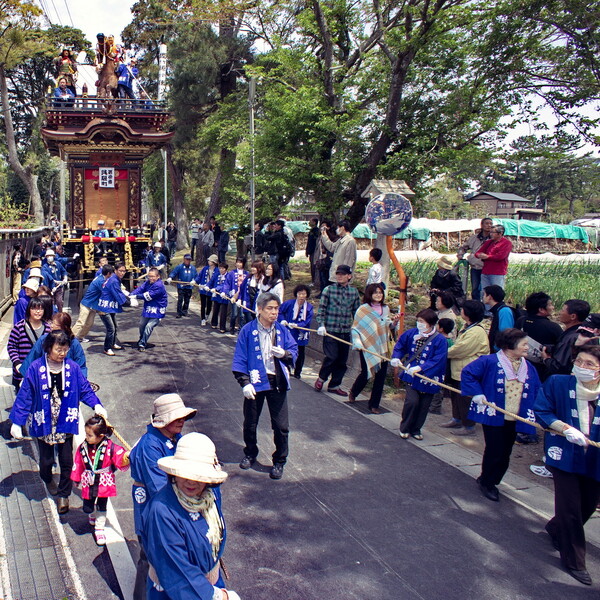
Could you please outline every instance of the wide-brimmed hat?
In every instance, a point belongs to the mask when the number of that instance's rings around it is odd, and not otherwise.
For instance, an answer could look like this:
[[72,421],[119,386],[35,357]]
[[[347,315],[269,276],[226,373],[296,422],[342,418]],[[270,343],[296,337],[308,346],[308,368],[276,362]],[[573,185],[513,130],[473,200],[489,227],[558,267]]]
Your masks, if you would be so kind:
[[29,278],[35,278],[33,277],[43,278],[43,276],[39,267],[34,267],[30,269]]
[[22,286],[22,288],[27,288],[37,293],[40,284],[39,283],[37,279],[35,279],[29,278]]
[[195,417],[197,410],[186,407],[181,397],[175,393],[171,393],[162,395],[154,400],[153,406],[152,425],[159,429],[165,427],[177,419],[185,418],[186,420]]
[[55,256],[55,251],[53,249],[49,249],[45,251],[45,256]]
[[445,256],[441,256],[438,260],[436,265],[440,268],[448,270],[452,270],[453,266],[452,262],[449,258]]
[[216,264],[218,264],[218,258],[216,254],[213,254],[209,256],[207,260],[209,261],[207,262],[212,262]]
[[175,455],[158,459],[158,467],[168,474],[190,480],[211,484],[220,484],[228,477],[227,473],[223,471],[217,457],[215,445],[209,437],[197,432],[192,432],[181,437],[177,445]]

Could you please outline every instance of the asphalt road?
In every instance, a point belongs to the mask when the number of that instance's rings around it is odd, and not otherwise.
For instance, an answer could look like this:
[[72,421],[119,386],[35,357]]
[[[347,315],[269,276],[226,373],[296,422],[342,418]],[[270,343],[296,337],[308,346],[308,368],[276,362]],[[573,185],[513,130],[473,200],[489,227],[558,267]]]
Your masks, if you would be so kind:
[[[225,559],[231,578],[229,585],[245,600],[280,598],[288,600],[353,599],[369,600],[377,598],[443,600],[478,598],[493,599],[598,599],[600,586],[583,587],[562,570],[539,516],[504,497],[496,504],[482,497],[473,479],[419,449],[417,443],[404,441],[354,410],[296,380],[289,395],[291,431],[289,460],[282,481],[271,481],[268,475],[273,447],[267,408],[261,420],[260,457],[253,470],[242,472],[237,465],[242,456],[242,393],[230,370],[234,339],[201,326],[197,314],[176,321],[173,299],[168,314],[149,342],[154,345],[144,354],[135,349],[140,309],[129,309],[118,317],[120,339],[126,348],[111,359],[102,353],[103,329],[98,319],[86,348],[90,380],[101,385],[99,395],[108,410],[110,420],[127,440],[135,443],[149,422],[154,397],[174,391],[199,412],[183,431],[201,431],[214,439],[220,459],[230,476],[223,486],[224,510],[229,534]],[[108,550],[96,547],[85,518],[74,499],[71,511],[62,519],[87,597],[101,600],[120,596],[119,583]],[[125,537],[136,554],[129,475],[118,473],[119,496],[112,502]],[[588,571],[600,582],[600,550],[589,546]]]

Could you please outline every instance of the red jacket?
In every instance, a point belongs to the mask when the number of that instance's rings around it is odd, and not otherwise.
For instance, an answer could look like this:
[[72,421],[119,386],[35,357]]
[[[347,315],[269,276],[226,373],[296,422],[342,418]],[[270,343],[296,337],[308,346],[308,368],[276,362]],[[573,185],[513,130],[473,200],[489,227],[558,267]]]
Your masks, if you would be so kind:
[[93,496],[90,493],[92,486],[96,487],[94,497],[100,498],[116,496],[116,485],[114,472],[118,469],[123,471],[127,469],[129,464],[125,459],[125,449],[106,438],[101,444],[105,446],[103,450],[104,454],[102,462],[94,472],[93,463],[98,446],[90,448],[85,441],[80,445],[75,454],[71,477],[74,482],[81,482],[82,499],[89,499]]
[[484,265],[482,270],[482,274],[493,275],[506,275],[508,268],[508,257],[512,249],[512,242],[505,237],[501,237],[498,241],[491,240],[485,241],[475,255],[478,258],[481,253],[486,254],[490,257],[484,261]]

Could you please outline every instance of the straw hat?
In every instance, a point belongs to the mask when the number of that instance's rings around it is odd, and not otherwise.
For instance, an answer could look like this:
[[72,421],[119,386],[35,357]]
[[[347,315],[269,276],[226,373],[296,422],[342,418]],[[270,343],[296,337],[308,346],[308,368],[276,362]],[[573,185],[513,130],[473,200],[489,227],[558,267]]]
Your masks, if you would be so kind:
[[22,286],[22,288],[27,288],[37,293],[40,283],[35,279],[29,278]]
[[174,421],[183,418],[187,420],[194,417],[197,412],[197,410],[186,407],[183,401],[179,395],[174,393],[162,395],[155,400],[153,406],[152,425],[159,429],[165,427]]
[[227,473],[223,471],[217,457],[214,443],[204,434],[194,432],[182,436],[178,442],[174,456],[163,457],[158,460],[158,467],[168,474],[190,480],[211,484],[220,484],[228,477]]
[[214,264],[218,264],[218,258],[216,254],[213,254],[208,257],[208,262],[213,262]]
[[438,259],[437,264],[438,267],[444,269],[448,270],[452,270],[453,269],[453,265],[451,260],[447,257],[443,256]]
[[29,278],[43,278],[43,276],[39,267],[34,267],[30,269]]

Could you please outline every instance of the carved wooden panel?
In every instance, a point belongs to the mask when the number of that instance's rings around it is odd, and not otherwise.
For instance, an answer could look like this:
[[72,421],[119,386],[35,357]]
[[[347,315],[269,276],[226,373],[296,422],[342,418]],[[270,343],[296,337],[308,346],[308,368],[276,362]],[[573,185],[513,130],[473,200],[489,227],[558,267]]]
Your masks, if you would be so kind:
[[141,196],[141,187],[140,183],[141,177],[141,169],[138,167],[129,168],[129,216],[128,214],[129,227],[138,227],[141,225],[140,220]]
[[72,215],[71,222],[71,226],[80,228],[85,226],[85,217],[84,202],[85,198],[84,189],[84,169],[82,168],[73,167],[71,170],[71,188],[72,192],[71,203],[71,209]]

